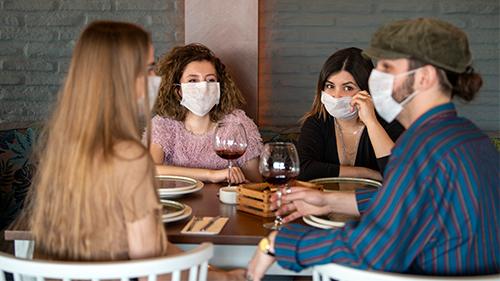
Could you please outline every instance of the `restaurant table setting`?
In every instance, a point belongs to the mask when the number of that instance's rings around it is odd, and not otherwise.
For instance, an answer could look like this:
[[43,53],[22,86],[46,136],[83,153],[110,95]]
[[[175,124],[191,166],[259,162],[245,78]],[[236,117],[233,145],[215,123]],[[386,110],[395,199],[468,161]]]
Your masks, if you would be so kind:
[[162,215],[162,221],[166,223],[178,221],[189,217],[192,213],[192,208],[189,206],[185,204],[176,201],[170,200],[161,199],[160,202],[163,208]]
[[230,218],[218,216],[214,217],[198,217],[194,216],[185,226],[181,231],[181,233],[186,234],[214,235],[218,234],[222,229]]
[[156,176],[156,180],[158,188],[158,193],[161,198],[177,198],[183,195],[193,193],[199,191],[204,187],[204,183],[198,180],[192,178],[180,176],[168,175],[160,175]]

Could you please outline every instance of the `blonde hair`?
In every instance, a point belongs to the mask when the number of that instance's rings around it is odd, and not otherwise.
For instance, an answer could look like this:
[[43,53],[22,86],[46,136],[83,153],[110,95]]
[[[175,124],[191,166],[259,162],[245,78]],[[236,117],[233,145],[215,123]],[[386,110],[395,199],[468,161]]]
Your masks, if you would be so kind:
[[[38,170],[34,180],[28,211],[31,215],[31,228],[36,242],[41,241],[43,248],[53,256],[65,259],[92,259],[93,255],[89,240],[94,229],[96,220],[119,223],[120,218],[111,207],[116,205],[119,190],[114,177],[119,171],[113,166],[117,159],[122,162],[138,160],[124,157],[116,149],[119,143],[130,143],[142,150],[141,157],[147,157],[148,167],[143,177],[154,178],[154,166],[145,147],[141,144],[139,113],[149,111],[140,108],[137,101],[136,78],[147,75],[146,64],[151,41],[150,35],[143,29],[133,24],[107,21],[92,22],[82,33],[74,49],[68,74],[59,94],[56,107],[40,141]],[[166,237],[160,220],[160,228],[158,235],[163,237],[162,243],[166,243]],[[111,245],[116,237],[110,234],[104,238]],[[114,259],[116,253],[109,253],[109,258]]]
[[204,45],[197,43],[193,43],[183,46],[175,47],[159,61],[156,71],[162,78],[158,97],[154,108],[157,114],[163,117],[169,117],[178,121],[184,121],[186,115],[188,111],[184,106],[180,105],[181,98],[178,94],[180,80],[185,69],[188,64],[194,61],[207,61],[213,64],[216,71],[217,79],[220,84],[221,94],[219,104],[215,105],[209,113],[210,119],[213,123],[220,120],[226,115],[245,104],[244,98],[226,69],[226,67],[214,53]]

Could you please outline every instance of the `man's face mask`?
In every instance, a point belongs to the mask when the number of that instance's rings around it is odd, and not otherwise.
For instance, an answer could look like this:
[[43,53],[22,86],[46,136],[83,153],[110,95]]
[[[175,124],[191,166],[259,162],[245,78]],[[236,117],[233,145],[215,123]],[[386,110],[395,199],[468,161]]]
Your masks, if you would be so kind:
[[414,92],[407,97],[399,104],[392,96],[395,77],[412,74],[419,69],[416,69],[395,75],[386,73],[373,69],[369,78],[368,85],[369,83],[369,89],[372,96],[375,108],[380,116],[389,123],[393,121],[401,112],[405,104],[407,104],[418,92]]
[[182,100],[181,100],[180,104],[190,110],[194,114],[201,117],[209,113],[214,106],[219,103],[220,97],[220,86],[219,82],[199,82],[195,83],[181,83]]
[[353,109],[351,105],[352,97],[348,96],[337,98],[333,97],[322,91],[321,96],[321,101],[328,113],[332,116],[339,119],[349,119],[354,118],[357,114],[357,109]]

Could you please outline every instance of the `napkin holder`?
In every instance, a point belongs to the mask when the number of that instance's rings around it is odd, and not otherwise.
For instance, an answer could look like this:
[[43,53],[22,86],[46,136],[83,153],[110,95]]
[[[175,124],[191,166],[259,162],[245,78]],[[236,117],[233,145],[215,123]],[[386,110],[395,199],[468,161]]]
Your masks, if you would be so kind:
[[[271,204],[270,199],[272,194],[278,190],[277,186],[266,183],[253,183],[249,184],[242,184],[238,186],[237,210],[263,217],[275,217],[274,211],[271,208]],[[288,184],[291,186],[298,186],[322,190],[323,186],[321,185],[295,180]]]

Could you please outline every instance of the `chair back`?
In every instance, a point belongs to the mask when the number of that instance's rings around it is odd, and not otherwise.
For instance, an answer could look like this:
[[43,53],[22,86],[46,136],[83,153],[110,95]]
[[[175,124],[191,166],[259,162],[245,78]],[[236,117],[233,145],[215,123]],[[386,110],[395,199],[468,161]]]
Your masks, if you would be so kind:
[[13,281],[25,280],[30,277],[36,278],[36,280],[43,280],[44,278],[55,279],[61,279],[65,281],[74,280],[90,280],[95,281],[107,279],[119,279],[123,281],[127,281],[133,278],[146,277],[148,281],[156,281],[158,275],[171,274],[171,281],[179,281],[181,278],[181,272],[189,270],[189,281],[203,281],[207,280],[208,261],[213,255],[213,245],[210,243],[204,243],[194,249],[180,254],[170,256],[136,260],[101,262],[79,262],[35,260],[21,259],[4,253],[0,253],[0,281],[5,281],[7,273],[11,273],[14,277]]
[[325,264],[327,265],[315,266],[313,269],[313,281],[329,281],[333,279],[340,281],[357,281],[361,280],[380,281],[456,281],[500,281],[500,274],[476,276],[463,276],[465,277],[451,276],[447,277],[441,276],[435,276],[415,275],[395,273],[376,271],[363,270],[337,264]]

